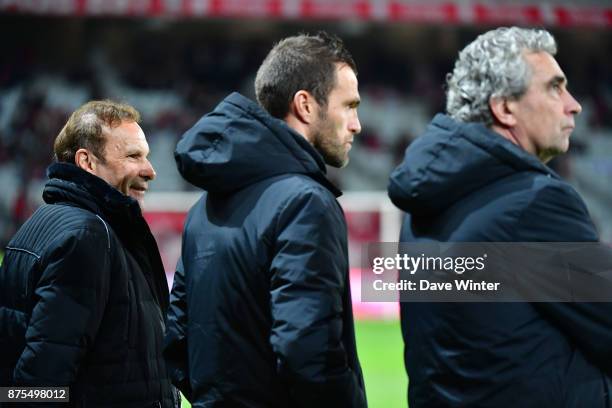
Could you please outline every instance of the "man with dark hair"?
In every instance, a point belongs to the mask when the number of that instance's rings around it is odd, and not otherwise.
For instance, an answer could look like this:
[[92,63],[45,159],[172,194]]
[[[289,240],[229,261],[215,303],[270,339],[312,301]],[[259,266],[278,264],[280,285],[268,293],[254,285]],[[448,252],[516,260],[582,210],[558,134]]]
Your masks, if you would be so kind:
[[164,328],[163,316],[168,306],[168,290],[161,260],[155,241],[141,213],[141,205],[150,180],[155,177],[155,172],[147,158],[149,150],[144,134],[138,123],[140,115],[133,107],[108,101],[91,101],[74,112],[55,140],[54,149],[56,162],[48,168],[49,179],[42,194],[45,202],[22,227],[8,244],[0,273],[0,384],[26,386],[69,386],[71,406],[80,407],[177,407],[179,399],[170,382],[161,350]]
[[[447,114],[436,115],[424,134],[407,149],[404,161],[391,175],[389,193],[391,200],[406,213],[400,238],[401,242],[546,242],[557,249],[559,243],[598,242],[598,235],[583,201],[574,189],[545,164],[553,157],[567,151],[575,117],[582,109],[568,90],[566,77],[554,57],[557,47],[553,36],[545,30],[512,27],[495,29],[481,35],[460,52],[453,71],[447,78]],[[431,407],[610,407],[612,362],[612,303],[550,302],[542,291],[540,302],[488,303],[401,303],[401,322],[405,346],[405,363],[410,380],[408,397],[410,408]],[[548,283],[553,287],[573,282],[568,269],[558,271]],[[519,267],[515,275],[528,281],[528,271]],[[529,289],[538,290],[537,280],[531,279]],[[548,273],[543,266],[536,274]]]
[[345,165],[353,138],[361,130],[356,110],[360,100],[354,62],[338,38],[322,33],[285,38],[272,49],[260,68],[255,81],[257,98],[265,109],[237,93],[231,94],[183,136],[176,149],[175,155],[179,170],[185,179],[206,191],[189,213],[184,230],[182,252],[172,290],[165,350],[173,380],[195,406],[268,407],[364,407],[366,403],[363,379],[356,351],[348,271],[346,222],[336,198],[341,193],[325,177],[326,163],[338,167]]

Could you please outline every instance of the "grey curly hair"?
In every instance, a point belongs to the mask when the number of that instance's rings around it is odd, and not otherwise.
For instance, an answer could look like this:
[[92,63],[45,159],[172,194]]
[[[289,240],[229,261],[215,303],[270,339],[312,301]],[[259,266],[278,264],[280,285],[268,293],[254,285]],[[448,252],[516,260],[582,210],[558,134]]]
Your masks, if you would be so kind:
[[488,126],[493,125],[493,118],[489,105],[490,99],[496,97],[519,98],[526,92],[531,76],[531,70],[523,56],[523,52],[546,52],[552,55],[556,55],[557,47],[554,37],[547,31],[539,29],[528,29],[516,27],[502,27],[487,32],[479,36],[460,52],[452,73],[447,74],[447,98],[446,109],[448,114],[456,120],[463,122],[481,122]]

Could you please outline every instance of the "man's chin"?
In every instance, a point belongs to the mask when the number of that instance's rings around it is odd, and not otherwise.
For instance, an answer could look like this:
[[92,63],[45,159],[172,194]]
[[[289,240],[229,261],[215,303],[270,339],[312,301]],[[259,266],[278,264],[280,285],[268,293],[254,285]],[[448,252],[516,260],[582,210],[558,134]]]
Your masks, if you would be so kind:
[[325,156],[324,159],[325,163],[329,166],[340,169],[345,167],[349,162],[349,158],[347,154],[346,156],[342,158]]
[[335,161],[331,162],[326,161],[326,163],[328,166],[340,169],[344,168],[348,164],[348,160],[343,162],[339,162]]
[[142,194],[129,194],[129,196],[137,201],[141,209],[145,208],[144,207],[144,193]]
[[538,155],[538,157],[542,163],[546,164],[556,157],[563,154],[567,152],[569,147],[569,143],[567,145],[555,147],[540,151]]

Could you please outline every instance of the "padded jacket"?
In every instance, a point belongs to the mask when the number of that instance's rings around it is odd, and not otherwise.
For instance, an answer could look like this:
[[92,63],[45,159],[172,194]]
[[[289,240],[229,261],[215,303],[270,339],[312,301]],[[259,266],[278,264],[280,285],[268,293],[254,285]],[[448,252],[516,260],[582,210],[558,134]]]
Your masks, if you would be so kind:
[[325,177],[325,166],[321,157],[307,141],[281,121],[270,116],[255,103],[234,92],[184,135],[174,153],[183,178],[206,191],[188,214],[183,238],[182,253],[172,289],[165,352],[171,367],[173,379],[195,407],[314,407],[318,406],[365,407],[364,385],[356,350],[348,270],[346,222],[336,198],[340,193]]
[[170,381],[162,355],[164,328],[164,315],[168,305],[168,289],[158,249],[136,201],[122,194],[102,180],[70,164],[56,162],[48,170],[49,180],[42,193],[45,202],[20,229],[8,245],[0,272],[0,381],[2,385],[43,386],[70,386],[70,407],[176,407],[179,401]]
[[[523,303],[508,303],[401,303],[401,321],[405,347],[405,362],[409,378],[409,404],[411,408],[429,407],[535,407],[610,407],[610,376],[612,372],[612,303]],[[390,199],[406,213],[400,238],[402,242],[436,241],[449,242],[598,242],[598,235],[583,201],[573,188],[534,156],[478,123],[460,123],[439,113],[420,137],[407,149],[404,161],[391,175],[389,189]]]

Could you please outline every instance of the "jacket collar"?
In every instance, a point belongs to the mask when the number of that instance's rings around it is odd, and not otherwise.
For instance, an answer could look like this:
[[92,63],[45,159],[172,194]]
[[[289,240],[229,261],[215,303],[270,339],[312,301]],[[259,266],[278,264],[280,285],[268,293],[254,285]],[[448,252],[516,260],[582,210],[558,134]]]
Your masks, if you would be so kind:
[[58,202],[71,202],[98,214],[102,214],[111,221],[121,217],[131,219],[143,216],[137,200],[123,194],[100,178],[85,171],[75,165],[68,163],[54,163],[47,168],[48,181],[43,192],[44,201],[51,204]]

